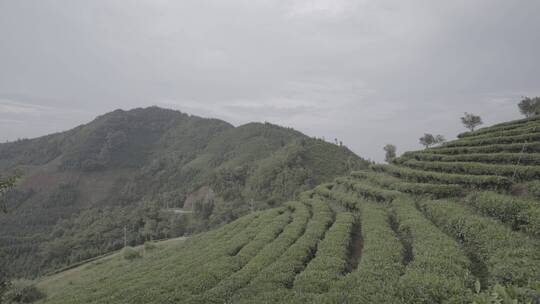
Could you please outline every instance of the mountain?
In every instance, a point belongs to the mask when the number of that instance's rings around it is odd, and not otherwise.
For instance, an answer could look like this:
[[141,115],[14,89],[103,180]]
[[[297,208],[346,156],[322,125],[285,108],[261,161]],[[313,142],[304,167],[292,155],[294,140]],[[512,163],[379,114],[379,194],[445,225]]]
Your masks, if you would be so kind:
[[119,110],[97,117],[94,121],[67,131],[38,138],[0,144],[0,171],[10,172],[17,170],[23,173],[17,189],[8,194],[9,215],[0,217],[0,264],[14,276],[33,276],[120,248],[126,243],[134,245],[152,239],[169,238],[202,231],[225,224],[253,210],[258,210],[278,206],[305,190],[354,169],[365,168],[368,163],[344,147],[311,138],[295,130],[266,123],[251,123],[237,127],[221,120],[200,118],[171,110],[152,107],[127,111]]
[[540,297],[540,117],[504,123],[459,135],[459,139],[425,150],[406,153],[389,164],[372,164],[368,170],[358,170],[303,192],[292,201],[272,209],[252,212],[227,225],[186,239],[135,248],[127,248],[120,254],[85,264],[77,268],[41,279],[36,285],[48,295],[45,303],[368,303],[537,303]]

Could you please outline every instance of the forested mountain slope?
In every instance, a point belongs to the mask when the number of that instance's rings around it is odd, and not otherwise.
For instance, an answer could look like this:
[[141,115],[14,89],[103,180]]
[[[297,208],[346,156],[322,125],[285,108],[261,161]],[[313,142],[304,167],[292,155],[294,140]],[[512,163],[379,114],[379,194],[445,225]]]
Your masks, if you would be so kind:
[[280,205],[302,191],[354,169],[365,168],[367,163],[346,148],[308,137],[297,131],[270,124],[252,123],[237,127],[220,120],[202,118],[155,107],[126,111],[118,110],[99,117],[89,123],[68,131],[38,138],[0,144],[0,170],[8,173],[16,169],[23,173],[17,188],[8,197],[9,215],[0,217],[0,263],[14,276],[34,276],[68,264],[120,248],[124,243],[124,228],[128,244],[137,244],[145,240],[168,238],[201,231],[227,223],[254,209],[262,209]]
[[115,303],[474,303],[538,303],[540,299],[540,199],[538,130],[540,118],[534,118],[501,124],[460,135],[459,139],[434,148],[405,154],[390,165],[372,165],[370,170],[359,170],[300,194],[295,200],[277,208],[251,213],[221,228],[197,235],[182,243],[133,260],[98,261],[84,266],[73,273],[43,278],[38,286],[50,296],[44,303]]

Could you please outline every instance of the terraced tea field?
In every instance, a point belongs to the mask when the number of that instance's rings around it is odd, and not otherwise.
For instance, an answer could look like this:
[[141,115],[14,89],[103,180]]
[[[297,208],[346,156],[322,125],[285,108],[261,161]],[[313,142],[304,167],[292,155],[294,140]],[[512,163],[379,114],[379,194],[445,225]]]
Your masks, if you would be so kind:
[[540,297],[540,117],[496,125],[460,135],[459,139],[434,148],[407,153],[388,165],[372,165],[371,170],[356,172],[301,194],[297,199],[278,208],[252,213],[216,230],[195,236],[186,241],[165,247],[160,247],[138,259],[129,261],[119,258],[93,262],[72,273],[63,274],[62,281],[53,276],[42,280],[39,285],[49,296],[44,303],[473,303],[500,303],[511,303],[511,299],[538,304]]

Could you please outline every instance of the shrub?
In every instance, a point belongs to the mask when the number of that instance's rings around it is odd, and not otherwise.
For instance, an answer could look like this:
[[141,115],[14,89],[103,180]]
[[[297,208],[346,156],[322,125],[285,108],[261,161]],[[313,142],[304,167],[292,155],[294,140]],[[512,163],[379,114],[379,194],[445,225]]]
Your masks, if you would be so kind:
[[354,222],[354,218],[352,214],[348,212],[341,212],[336,215],[336,220],[326,233],[323,240],[318,245],[317,252],[315,258],[307,265],[306,269],[297,276],[294,283],[294,288],[303,292],[326,293],[334,281],[338,279],[345,270],[347,263],[347,256]]
[[2,267],[0,267],[0,303],[2,303],[3,296],[6,291],[8,290],[11,285],[11,283],[8,278],[6,273],[4,272]]
[[472,281],[472,277],[469,272],[470,262],[458,244],[451,238],[438,229],[415,208],[414,202],[406,199],[398,199],[393,202],[392,208],[400,233],[404,235],[409,235],[410,244],[413,258],[411,262],[407,264],[404,275],[400,279],[400,288],[398,292],[406,303],[441,303],[447,301],[451,303],[465,302],[471,295],[467,293],[467,287]]
[[151,241],[148,241],[144,243],[144,249],[147,250],[153,250],[157,248],[156,243]]
[[341,280],[335,282],[327,295],[328,299],[325,303],[401,303],[395,295],[399,280],[404,268],[402,262],[402,245],[388,222],[388,214],[381,205],[366,201],[361,201],[360,222],[362,231],[363,243],[362,256],[356,270],[349,273]]
[[[354,196],[350,194],[343,191],[339,191],[335,188],[333,184],[324,184],[315,188],[315,192],[319,195],[325,199],[332,200],[348,210],[355,210],[359,207],[357,205],[358,199]],[[336,179],[336,182],[345,183],[346,178],[345,180],[340,179]]]
[[538,252],[540,242],[524,235],[513,231],[496,220],[478,215],[465,206],[449,201],[441,200],[437,201],[422,201],[417,204],[425,215],[442,230],[461,242],[469,254],[473,257],[477,265],[485,265],[486,273],[481,274],[491,287],[496,283],[505,284],[510,284],[522,287],[527,286],[529,282],[540,281],[540,256]]
[[537,122],[534,122],[521,125],[517,125],[510,127],[502,128],[498,130],[496,129],[483,129],[483,132],[476,132],[472,133],[470,132],[460,133],[457,137],[461,139],[474,139],[497,136],[511,136],[540,131],[540,126]]
[[528,193],[535,197],[540,199],[540,181],[536,180],[538,181],[533,181],[526,184]]
[[540,132],[533,132],[535,133],[522,134],[510,136],[488,136],[476,138],[470,138],[453,141],[447,143],[440,147],[449,147],[472,146],[478,146],[498,144],[510,144],[515,143],[534,142],[540,140]]
[[129,246],[124,248],[122,254],[123,254],[123,258],[129,261],[131,261],[141,257],[140,253],[134,248]]
[[426,153],[411,153],[397,160],[399,165],[405,163],[409,160],[412,159],[420,161],[430,161],[453,162],[474,162],[491,164],[530,165],[540,165],[540,153],[483,153],[465,154],[449,155]]
[[496,218],[509,225],[515,230],[520,230],[540,237],[540,207],[537,203],[517,198],[514,196],[503,195],[487,191],[489,192],[478,192],[472,193],[465,198],[465,202],[486,215]]
[[[438,147],[429,149],[424,152],[425,153],[447,154],[454,155],[459,154],[482,153],[490,153],[511,152],[522,153],[520,152],[533,153],[540,152],[540,143],[536,142],[530,143],[497,144],[479,146],[475,146],[449,147]],[[415,152],[418,153],[423,153],[421,152]]]
[[332,188],[333,184],[327,183],[326,184],[322,184],[316,187],[314,190],[317,194],[324,197],[328,197]]
[[[267,243],[267,245],[240,270],[233,274],[226,280],[222,281],[208,292],[205,298],[206,302],[215,301],[217,304],[223,302],[223,299],[229,299],[235,291],[245,286],[264,269],[275,261],[301,236],[309,217],[309,212],[305,209],[300,209],[292,214],[292,222],[284,228],[280,235],[272,241]],[[320,201],[314,200],[313,203],[314,212],[319,213],[326,213],[331,212],[326,204]]]
[[300,193],[298,196],[298,200],[303,201],[311,199],[313,197],[314,191],[312,190],[308,190],[310,191],[305,191]]
[[501,123],[491,126],[491,128],[497,128],[506,127],[523,125],[523,124],[535,122],[540,121],[540,116],[534,116],[536,117],[525,118],[517,120],[506,122]]
[[379,202],[391,202],[400,195],[400,192],[392,190],[383,189],[376,186],[370,185],[364,182],[356,182],[352,180],[348,179],[346,180],[342,180],[338,181],[341,182],[349,188],[358,195],[367,199]]
[[440,198],[452,196],[460,196],[463,192],[463,187],[459,185],[453,185],[422,183],[411,183],[403,182],[399,179],[392,176],[374,172],[364,171],[358,171],[351,174],[355,178],[365,179],[382,187],[414,195],[429,195],[435,198]]
[[32,281],[26,280],[15,280],[11,285],[10,289],[6,292],[4,296],[4,300],[8,303],[32,303],[45,298],[46,294],[42,291],[38,289]]
[[[176,275],[175,286],[181,288],[183,294],[188,294],[192,292],[187,287],[198,284],[197,288],[205,289],[214,285],[216,277],[212,277],[214,273],[220,274],[217,267],[222,267],[221,269],[226,275],[233,271],[229,264],[219,264],[214,262],[221,259],[221,261],[234,259],[234,255],[246,244],[246,237],[252,236],[255,228],[263,229],[266,219],[278,216],[285,213],[289,213],[289,208],[293,208],[298,203],[285,203],[286,207],[277,208],[270,210],[251,213],[229,224],[215,230],[194,236],[185,241],[185,246],[180,250],[174,254],[175,258],[183,263],[175,264]],[[214,272],[206,274],[207,266],[212,266],[216,268],[209,268]],[[250,231],[246,233],[243,231]]]
[[300,272],[305,268],[306,264],[313,256],[319,242],[332,222],[332,212],[325,212],[317,212],[314,210],[312,219],[307,224],[304,234],[293,244],[276,260],[257,275],[245,289],[245,294],[256,294],[264,290],[273,290],[292,287],[296,274]]
[[486,135],[487,134],[498,132],[503,132],[516,129],[521,128],[525,125],[523,124],[515,124],[517,125],[508,126],[494,127],[496,126],[486,127],[482,128],[473,132],[468,131],[466,132],[461,133],[457,135],[457,138],[461,139],[463,138],[467,138]]
[[378,172],[384,172],[403,179],[414,182],[427,183],[456,184],[470,187],[491,188],[498,188],[507,189],[513,184],[509,179],[503,177],[486,175],[482,176],[475,175],[453,174],[435,172],[431,172],[389,165],[378,164],[376,165],[371,165],[372,169]]
[[253,225],[246,227],[228,241],[219,246],[214,247],[215,250],[210,257],[207,256],[205,261],[200,261],[202,265],[186,269],[178,279],[178,286],[182,289],[191,293],[198,294],[206,291],[216,286],[219,282],[244,266],[268,241],[263,241],[269,237],[274,238],[288,222],[290,217],[290,211],[297,213],[306,221],[309,216],[309,212],[307,206],[302,203],[297,202],[287,203],[287,213],[280,212],[276,209],[269,210],[262,213],[258,221]]
[[462,186],[458,185],[448,184],[441,184],[419,183],[411,183],[401,182],[393,185],[390,187],[394,190],[415,195],[425,196],[430,196],[435,198],[439,198],[459,196],[463,195],[464,190]]
[[410,160],[403,163],[407,167],[424,170],[448,173],[479,175],[495,175],[509,177],[514,177],[519,180],[528,180],[540,178],[540,166],[526,166],[504,165],[487,164],[470,162],[450,162],[424,161]]
[[540,292],[540,284],[535,284],[538,286],[531,286],[525,289],[516,287],[511,285],[507,286],[504,286],[500,284],[496,284],[496,285],[482,292],[477,288],[473,303],[478,304],[491,304],[495,303],[504,304],[529,303],[538,303]]

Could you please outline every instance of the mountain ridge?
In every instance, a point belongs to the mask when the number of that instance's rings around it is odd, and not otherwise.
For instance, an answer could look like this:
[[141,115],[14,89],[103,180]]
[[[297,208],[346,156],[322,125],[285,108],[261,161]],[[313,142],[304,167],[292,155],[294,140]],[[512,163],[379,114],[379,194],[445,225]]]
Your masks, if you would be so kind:
[[[201,118],[173,110],[150,107],[126,111],[116,110],[70,130],[36,138],[0,144],[0,169],[7,171],[17,169],[23,172],[19,187],[7,196],[12,215],[0,219],[2,253],[9,257],[2,261],[12,275],[30,276],[114,249],[122,245],[123,226],[129,226],[128,241],[134,244],[153,238],[175,237],[227,223],[254,208],[263,209],[280,204],[305,189],[356,168],[366,167],[368,163],[346,148],[311,138],[295,130],[267,123],[249,123],[237,127],[218,119]],[[162,211],[169,208],[181,208],[189,195],[207,186],[216,194],[207,198],[203,197],[192,206],[193,216],[183,215],[177,217]],[[32,239],[26,243],[25,238],[31,235]]]

